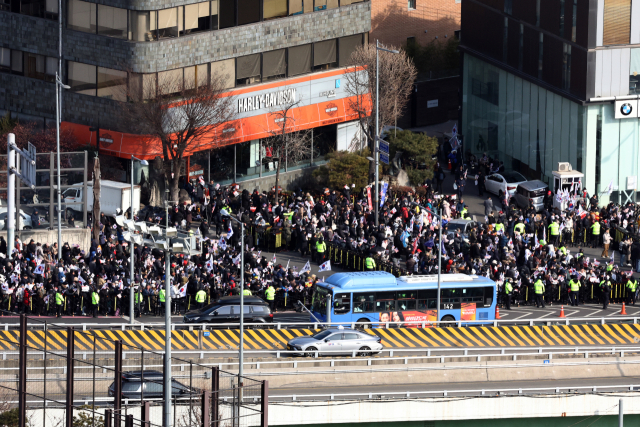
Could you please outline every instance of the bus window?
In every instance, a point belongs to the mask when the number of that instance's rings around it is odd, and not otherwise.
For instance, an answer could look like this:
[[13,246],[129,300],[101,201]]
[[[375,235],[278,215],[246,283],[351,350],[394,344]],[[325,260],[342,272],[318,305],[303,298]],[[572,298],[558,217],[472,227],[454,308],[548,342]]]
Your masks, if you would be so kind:
[[375,308],[377,312],[392,311],[396,310],[395,292],[376,292],[376,306]]
[[475,303],[481,307],[484,305],[484,289],[481,287],[475,287],[473,288],[464,288],[460,290],[462,294],[461,295],[461,302],[471,303],[471,302]]
[[462,289],[449,288],[447,289],[441,289],[441,303],[459,303],[460,301],[461,296],[462,292],[461,293]]
[[425,290],[418,290],[418,310],[436,309],[437,303],[437,289],[429,289]]
[[326,310],[326,303],[327,297],[330,293],[329,290],[320,286],[316,286],[315,291],[312,298],[312,311],[313,311],[325,314]]
[[335,294],[334,301],[334,310],[335,314],[345,314],[351,312],[351,301],[350,303],[351,293],[341,293],[339,294]]
[[397,302],[397,309],[403,311],[411,310],[415,310],[417,306],[417,304],[416,306],[417,300],[413,299],[400,300],[400,298]]
[[494,289],[493,287],[485,287],[484,290],[484,305],[488,307],[492,305],[493,301]]
[[355,313],[361,313],[374,312],[375,298],[375,293],[353,293],[354,306],[353,311]]

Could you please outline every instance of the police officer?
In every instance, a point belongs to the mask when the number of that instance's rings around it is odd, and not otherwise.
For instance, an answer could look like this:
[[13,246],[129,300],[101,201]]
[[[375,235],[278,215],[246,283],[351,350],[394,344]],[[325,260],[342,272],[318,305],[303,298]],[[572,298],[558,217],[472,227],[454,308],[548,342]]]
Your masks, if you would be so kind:
[[571,305],[574,306],[578,306],[579,304],[579,299],[580,283],[577,279],[577,275],[573,275],[572,274],[571,279],[569,282],[570,290],[570,297]]
[[365,260],[365,266],[367,271],[375,271],[376,265],[375,261],[370,253]]
[[251,296],[252,294],[252,293],[249,287],[249,284],[247,284],[244,289],[243,291],[243,295],[246,296]]
[[92,314],[94,318],[96,318],[98,314],[98,310],[100,299],[99,295],[96,289],[92,287],[91,298],[91,304]]
[[534,290],[536,301],[536,307],[538,308],[542,307],[543,308],[545,307],[544,300],[545,286],[543,282],[539,277],[538,279],[534,284]]
[[64,299],[63,292],[60,286],[59,288],[56,288],[55,298],[56,308],[56,315],[58,318],[62,315]]
[[626,286],[628,290],[628,297],[627,304],[631,304],[635,305],[635,296],[637,285],[637,281],[632,278],[634,277],[630,276],[627,281]]
[[202,287],[196,292],[195,298],[197,305],[198,309],[200,309],[204,307],[204,303],[206,299],[206,293]]
[[514,227],[514,231],[515,231],[522,235],[525,231],[525,226],[521,220],[518,220],[518,222]]
[[548,226],[549,230],[550,240],[550,244],[552,244],[555,246],[557,245],[559,236],[559,225],[556,219]]
[[164,288],[164,287],[159,290],[158,295],[158,299],[159,303],[157,307],[157,312],[158,314],[162,313],[163,314],[165,309],[166,297],[166,292]]
[[513,287],[510,281],[510,278],[506,278],[505,281],[504,289],[505,293],[505,297],[506,309],[510,311],[511,302],[511,298],[513,291]]
[[265,291],[265,297],[269,305],[271,312],[274,313],[275,311],[275,294],[276,292],[273,286],[274,285],[270,283],[268,288]]
[[594,221],[590,228],[591,229],[592,247],[596,248],[599,244],[599,238],[601,230],[601,227],[599,222],[598,221]]
[[326,244],[321,236],[316,243],[317,260],[318,264],[322,264],[324,261],[324,254],[326,250]]
[[603,310],[607,309],[609,302],[611,287],[610,277],[608,274],[603,281],[601,283],[601,287],[603,306]]

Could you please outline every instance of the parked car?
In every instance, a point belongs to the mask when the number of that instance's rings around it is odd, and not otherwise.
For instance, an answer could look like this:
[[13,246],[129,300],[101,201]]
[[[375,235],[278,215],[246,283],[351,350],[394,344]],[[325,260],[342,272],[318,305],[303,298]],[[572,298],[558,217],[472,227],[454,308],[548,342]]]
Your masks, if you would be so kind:
[[501,197],[502,198],[505,193],[505,188],[512,196],[519,184],[528,180],[521,174],[515,171],[503,171],[505,172],[490,174],[485,177],[485,187],[487,191]]
[[[201,309],[186,313],[183,319],[183,323],[209,323],[214,324],[239,323],[240,319],[240,296],[230,296],[220,298],[219,300],[206,306]],[[248,323],[258,323],[269,324],[273,322],[273,316],[267,303],[260,298],[253,296],[244,296],[244,321]]]
[[[137,371],[124,372],[122,375],[122,399],[157,398],[163,398],[163,386],[164,376],[162,372],[149,370]],[[194,388],[190,388],[173,379],[172,380],[172,397],[179,397],[193,395],[197,395],[200,391]],[[113,398],[115,394],[115,381],[108,387],[108,395]]]
[[514,204],[523,209],[527,209],[531,206],[538,212],[543,210],[544,206],[544,196],[549,190],[548,185],[542,181],[538,180],[529,181],[519,184],[514,195],[510,200],[510,204]]
[[294,351],[296,355],[302,355],[314,357],[316,352],[320,355],[350,355],[355,351],[358,356],[366,356],[379,353],[382,349],[381,338],[358,330],[341,328],[331,328],[322,331],[312,336],[298,337],[291,340],[287,343],[287,350]]

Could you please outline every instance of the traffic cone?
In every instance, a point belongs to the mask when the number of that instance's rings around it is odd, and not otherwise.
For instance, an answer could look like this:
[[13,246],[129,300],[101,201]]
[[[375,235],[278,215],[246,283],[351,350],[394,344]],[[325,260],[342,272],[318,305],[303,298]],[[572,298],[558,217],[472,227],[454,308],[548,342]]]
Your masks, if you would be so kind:
[[496,304],[495,318],[496,320],[501,318],[500,316],[499,309],[499,308]]
[[625,303],[623,301],[622,306],[622,308],[620,314],[621,315],[627,315],[625,307]]
[[567,317],[565,315],[563,306],[561,306],[561,311],[559,317],[559,318],[563,318]]

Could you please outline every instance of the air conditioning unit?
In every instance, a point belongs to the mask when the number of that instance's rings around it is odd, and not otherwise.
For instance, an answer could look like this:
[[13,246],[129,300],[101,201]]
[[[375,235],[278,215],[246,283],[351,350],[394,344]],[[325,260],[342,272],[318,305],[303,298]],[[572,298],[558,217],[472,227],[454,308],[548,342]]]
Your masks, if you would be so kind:
[[572,171],[572,167],[570,163],[568,162],[558,162],[558,166],[557,170],[561,172],[565,172]]

